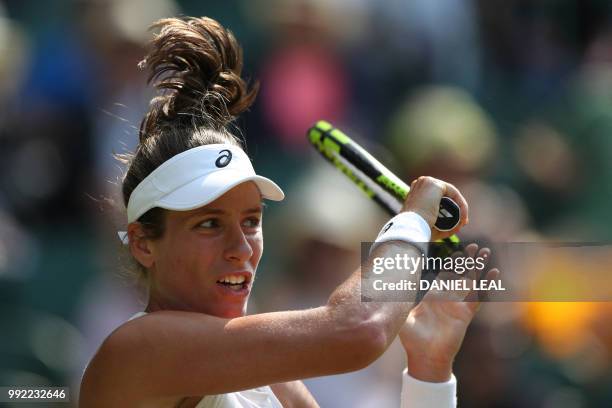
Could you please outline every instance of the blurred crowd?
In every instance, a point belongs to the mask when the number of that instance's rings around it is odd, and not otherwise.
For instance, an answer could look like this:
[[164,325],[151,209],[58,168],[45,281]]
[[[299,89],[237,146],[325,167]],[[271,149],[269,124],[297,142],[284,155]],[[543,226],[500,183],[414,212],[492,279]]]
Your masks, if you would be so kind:
[[[239,122],[257,172],[276,180],[288,194],[285,202],[269,204],[264,219],[266,248],[250,305],[250,313],[318,306],[359,264],[360,241],[371,241],[388,216],[315,154],[307,143],[305,132],[316,120],[327,119],[358,140],[406,181],[427,174],[455,183],[469,200],[470,220],[461,237],[499,242],[543,241],[610,242],[612,236],[612,3],[604,0],[256,0],[199,1],[195,0],[68,0],[32,1],[0,0],[0,385],[68,385],[75,397],[84,367],[104,337],[143,306],[147,297],[130,276],[128,259],[115,231],[125,228],[125,208],[119,193],[122,168],[112,154],[130,152],[137,144],[137,130],[152,94],[137,66],[150,35],[146,27],[158,18],[179,15],[209,15],[231,29],[243,44],[247,77],[262,84],[256,104]],[[471,326],[455,365],[461,407],[612,407],[612,292],[606,302],[487,303]],[[355,373],[305,381],[322,407],[399,407],[400,372],[405,364],[400,346],[396,344],[373,366]]]

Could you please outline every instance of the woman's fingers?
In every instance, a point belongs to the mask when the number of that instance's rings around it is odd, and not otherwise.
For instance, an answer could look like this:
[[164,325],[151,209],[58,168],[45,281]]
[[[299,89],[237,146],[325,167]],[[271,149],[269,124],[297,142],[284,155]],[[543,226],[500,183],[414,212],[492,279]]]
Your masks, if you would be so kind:
[[406,198],[402,210],[415,212],[423,217],[431,228],[437,219],[438,210],[440,201],[445,191],[445,187],[444,182],[430,177],[420,177],[412,182],[410,192]]
[[465,253],[468,257],[473,258],[478,250],[479,246],[475,243],[469,243],[465,248]]
[[463,196],[456,187],[449,183],[432,177],[423,176],[418,178],[411,183],[411,189],[404,203],[402,211],[414,211],[421,215],[428,223],[432,227],[436,222],[442,197],[447,196],[457,203],[461,211],[461,218],[459,223],[455,230],[466,224],[468,219],[468,207],[467,202]]
[[[479,291],[475,290],[471,290],[464,300],[468,306],[470,310],[472,310],[474,313],[479,309],[481,302]],[[496,268],[491,268],[486,274],[483,279],[488,281],[492,280],[496,280],[500,275],[500,271]]]
[[[476,259],[480,258],[483,260],[482,263],[483,266],[480,269],[475,267],[475,274],[474,272],[475,278],[479,280],[484,278],[485,272],[486,267],[489,261],[491,253],[490,249],[485,247],[480,250]],[[476,262],[475,265],[477,265]]]
[[448,197],[452,199],[456,202],[460,209],[461,213],[460,221],[458,225],[455,229],[457,230],[461,227],[465,225],[469,222],[469,207],[467,201],[458,189],[452,184],[445,182],[445,191],[444,196]]

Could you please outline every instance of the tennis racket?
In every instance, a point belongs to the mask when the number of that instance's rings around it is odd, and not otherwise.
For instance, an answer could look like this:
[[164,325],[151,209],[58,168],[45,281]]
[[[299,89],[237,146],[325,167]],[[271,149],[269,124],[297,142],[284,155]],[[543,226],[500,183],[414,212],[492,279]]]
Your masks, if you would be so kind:
[[[358,144],[341,131],[325,121],[318,121],[313,127],[308,130],[308,138],[311,143],[322,155],[326,159],[358,186],[368,197],[376,202],[391,215],[398,214],[410,190],[409,186],[377,160]],[[443,197],[440,203],[440,208],[437,220],[434,227],[441,231],[451,231],[460,221],[460,208],[451,198]],[[444,239],[445,243],[455,248],[459,247],[460,241],[457,235]]]

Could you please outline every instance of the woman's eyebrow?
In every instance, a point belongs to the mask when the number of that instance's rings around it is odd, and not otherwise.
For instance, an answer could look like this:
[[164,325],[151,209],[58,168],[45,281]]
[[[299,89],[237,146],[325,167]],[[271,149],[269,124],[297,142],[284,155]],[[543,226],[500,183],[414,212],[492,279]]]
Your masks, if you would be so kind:
[[198,215],[217,214],[224,214],[225,212],[224,210],[220,209],[200,209],[202,210],[198,210],[194,215]]
[[257,205],[259,206],[248,209],[244,211],[243,212],[243,213],[248,214],[255,213],[259,213],[263,212],[263,206],[261,205]]
[[[228,213],[222,209],[210,208],[208,209],[202,209],[197,211],[194,215],[195,216],[209,215],[211,214],[220,215]],[[258,205],[258,206],[247,209],[241,212],[247,214],[255,213],[259,213],[263,212],[263,207],[262,205]]]

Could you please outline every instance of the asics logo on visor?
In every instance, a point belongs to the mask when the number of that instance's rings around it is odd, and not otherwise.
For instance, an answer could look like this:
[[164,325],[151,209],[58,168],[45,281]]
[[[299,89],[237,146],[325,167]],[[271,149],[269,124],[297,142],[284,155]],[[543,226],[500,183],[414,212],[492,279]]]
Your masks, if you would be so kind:
[[215,164],[218,168],[222,168],[227,166],[230,162],[232,158],[232,154],[230,150],[226,149],[219,151],[219,156],[215,162]]

